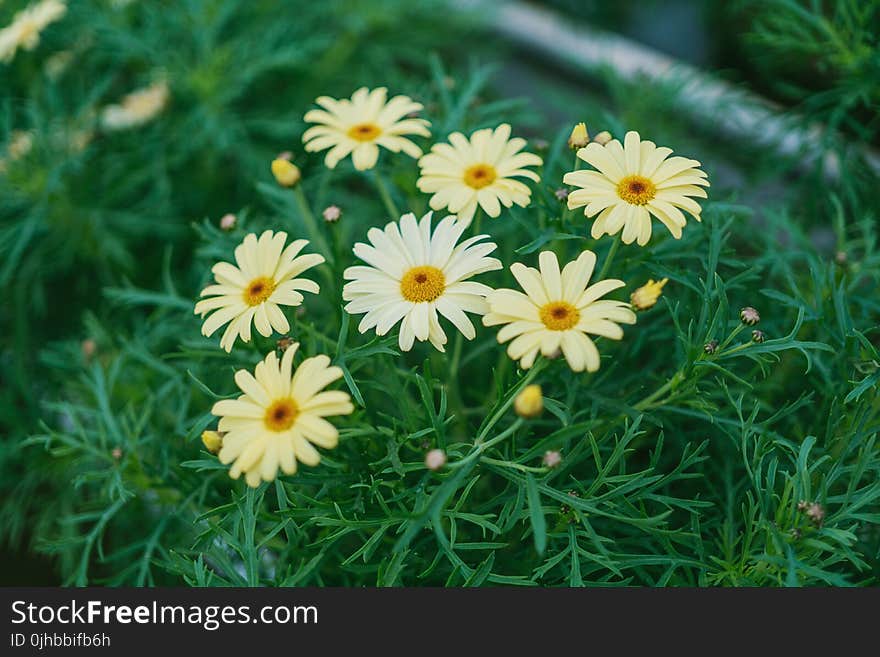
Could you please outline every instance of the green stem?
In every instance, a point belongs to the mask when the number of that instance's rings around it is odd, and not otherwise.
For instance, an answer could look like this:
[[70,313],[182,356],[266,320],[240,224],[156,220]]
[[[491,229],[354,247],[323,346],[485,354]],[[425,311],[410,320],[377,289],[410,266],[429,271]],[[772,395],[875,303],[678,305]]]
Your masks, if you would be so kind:
[[604,280],[608,272],[616,254],[620,244],[620,239],[615,237],[608,254],[605,259],[603,266],[596,280],[599,281]]
[[384,178],[378,170],[374,170],[374,179],[377,189],[386,209],[390,216],[390,220],[395,221],[400,218],[400,211],[394,202]]
[[518,470],[525,472],[529,472],[543,474],[549,471],[549,468],[545,467],[540,467],[528,466],[515,462],[498,460],[484,455],[480,460],[484,463]]
[[478,235],[481,234],[483,215],[483,210],[479,205],[476,209],[475,214],[472,221],[474,228],[474,235]]
[[294,189],[294,197],[307,231],[317,247],[317,249],[327,260],[331,265],[334,261],[334,254],[327,241],[313,213],[307,200],[301,185],[297,185]]

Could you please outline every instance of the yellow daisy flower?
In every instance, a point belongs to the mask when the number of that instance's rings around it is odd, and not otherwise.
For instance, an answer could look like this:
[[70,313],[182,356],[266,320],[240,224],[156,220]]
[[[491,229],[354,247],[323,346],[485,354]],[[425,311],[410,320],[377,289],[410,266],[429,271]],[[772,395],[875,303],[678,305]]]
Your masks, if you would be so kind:
[[273,329],[279,333],[287,333],[291,327],[279,306],[299,306],[304,298],[299,290],[318,294],[320,286],[312,280],[296,277],[304,271],[325,261],[324,257],[318,254],[297,255],[309,242],[303,239],[294,241],[285,248],[287,233],[267,230],[258,239],[255,233],[248,234],[234,252],[237,266],[226,262],[216,263],[212,269],[216,283],[205,288],[199,296],[206,297],[195,305],[195,314],[202,315],[214,311],[205,321],[202,327],[202,335],[209,336],[222,326],[228,324],[221,340],[221,347],[230,352],[237,336],[245,342],[250,342],[252,321],[260,335],[271,336]]
[[692,197],[707,198],[707,193],[702,187],[709,187],[706,173],[699,169],[699,161],[678,156],[670,157],[672,150],[666,147],[657,147],[652,141],[641,141],[638,133],[631,131],[626,134],[623,147],[617,139],[602,145],[594,142],[577,151],[577,157],[593,166],[597,171],[580,170],[564,174],[564,183],[582,188],[569,193],[568,208],[573,209],[585,206],[584,214],[588,217],[598,215],[594,221],[591,230],[592,237],[597,239],[604,234],[614,235],[622,229],[622,240],[626,245],[636,241],[641,246],[647,245],[652,233],[651,214],[660,220],[669,230],[675,239],[680,239],[687,220],[681,210],[685,210],[699,222],[701,207]]
[[387,89],[383,87],[372,90],[362,87],[355,92],[350,99],[338,100],[323,96],[315,100],[323,109],[310,110],[304,117],[305,122],[317,124],[302,134],[306,150],[312,152],[330,149],[325,158],[325,165],[332,170],[341,159],[350,154],[356,170],[367,170],[374,167],[378,159],[380,146],[394,152],[402,151],[413,158],[419,157],[422,153],[421,149],[403,135],[430,136],[428,120],[404,117],[424,107],[406,96],[399,95],[386,102]]
[[324,417],[351,414],[354,408],[347,393],[340,391],[320,391],[343,376],[342,369],[330,365],[329,356],[321,355],[305,359],[294,373],[292,360],[300,344],[294,342],[284,353],[280,362],[273,351],[257,366],[253,375],[245,369],[235,373],[235,382],[244,394],[235,399],[221,400],[213,406],[212,413],[219,418],[218,431],[224,432],[218,458],[224,464],[233,463],[229,475],[236,479],[244,472],[248,486],[255,487],[262,481],[273,481],[279,468],[286,474],[295,474],[298,461],[311,466],[317,465],[321,457],[314,445],[328,449],[336,448],[339,432]]
[[572,370],[594,372],[600,368],[599,352],[587,333],[618,340],[624,335],[618,323],[634,324],[637,318],[626,302],[599,299],[604,295],[625,285],[623,281],[613,279],[603,280],[588,286],[596,261],[595,253],[586,250],[574,261],[568,263],[560,273],[558,260],[554,252],[544,251],[539,256],[540,271],[516,262],[509,268],[526,294],[510,289],[497,289],[486,297],[491,311],[483,317],[484,326],[505,325],[496,336],[500,344],[512,340],[506,353],[526,370],[532,366],[539,351],[546,357],[553,356],[560,349]]
[[538,174],[524,167],[542,165],[542,159],[536,155],[521,151],[527,142],[520,138],[510,138],[511,126],[504,123],[495,129],[476,130],[469,138],[458,132],[449,135],[449,143],[434,144],[430,153],[418,160],[421,170],[417,185],[422,192],[431,194],[430,207],[435,210],[446,209],[468,224],[473,217],[478,205],[491,217],[499,216],[502,205],[508,208],[515,204],[523,208],[530,203],[531,189],[514,178],[525,177],[536,182],[540,180]]
[[40,41],[40,34],[47,26],[63,17],[67,10],[66,4],[58,0],[43,0],[17,13],[14,17],[12,24],[0,31],[0,61],[7,62],[11,61],[19,48],[30,51],[35,49]]
[[356,243],[353,252],[370,266],[354,266],[344,270],[343,277],[348,280],[343,289],[343,299],[349,302],[344,309],[351,314],[366,313],[358,326],[361,333],[375,328],[378,335],[384,335],[400,321],[399,345],[402,351],[410,351],[416,339],[429,342],[443,352],[447,337],[439,321],[438,313],[446,318],[469,340],[475,338],[475,329],[465,312],[484,314],[488,309],[484,299],[491,290],[487,285],[466,280],[474,275],[502,268],[501,261],[486,256],[496,249],[495,243],[481,242],[489,235],[479,235],[457,243],[467,225],[452,216],[445,217],[431,233],[432,212],[428,212],[418,223],[413,213],[402,216],[399,223],[391,222],[382,230],[374,227],[366,233],[371,244]]

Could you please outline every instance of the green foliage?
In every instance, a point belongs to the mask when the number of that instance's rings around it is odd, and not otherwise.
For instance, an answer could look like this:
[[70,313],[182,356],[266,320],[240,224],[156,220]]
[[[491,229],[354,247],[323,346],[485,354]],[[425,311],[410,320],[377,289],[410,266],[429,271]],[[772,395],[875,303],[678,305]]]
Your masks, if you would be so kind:
[[[620,246],[608,273],[627,282],[626,295],[651,278],[669,278],[663,297],[618,342],[599,340],[603,366],[596,374],[574,374],[561,359],[543,359],[525,373],[508,359],[493,330],[481,328],[472,343],[453,336],[445,355],[424,344],[400,354],[395,336],[361,335],[341,307],[342,270],[355,262],[351,246],[389,218],[389,203],[422,214],[427,208],[413,159],[383,152],[376,172],[359,173],[346,161],[332,171],[301,152],[302,116],[317,95],[347,95],[358,86],[382,84],[423,101],[434,138],[508,121],[520,135],[530,123],[548,143],[531,206],[481,220],[503,263],[536,263],[538,250],[553,249],[563,262],[590,248],[604,265],[614,240],[589,238],[589,220],[565,207],[554,194],[575,159],[564,143],[571,126],[547,124],[521,104],[492,97],[493,69],[459,62],[460,37],[453,28],[436,31],[437,6],[370,2],[298,3],[292,16],[278,16],[277,3],[188,1],[181,3],[137,3],[112,12],[99,2],[74,3],[61,31],[48,29],[39,48],[0,70],[9,129],[33,129],[36,147],[0,176],[2,283],[11,312],[3,313],[0,465],[4,498],[0,519],[6,541],[48,556],[65,584],[236,586],[376,585],[709,586],[877,585],[880,577],[880,417],[878,335],[880,265],[874,199],[846,181],[857,160],[842,160],[839,182],[819,186],[810,172],[772,203],[748,193],[753,185],[777,180],[791,162],[763,162],[743,175],[727,176],[718,149],[684,132],[647,90],[636,99],[623,84],[583,120],[621,136],[628,127],[702,161],[713,182],[701,224],[691,221],[678,242],[659,230],[648,247]],[[306,237],[331,257],[314,273],[323,290],[287,317],[304,356],[326,353],[342,370],[357,411],[338,421],[341,443],[316,466],[250,490],[201,446],[200,433],[216,424],[211,405],[235,394],[234,370],[252,367],[277,344],[260,336],[227,354],[200,333],[193,303],[216,261],[229,259],[244,235],[267,227]],[[58,126],[92,127],[96,109],[149,82],[159,68],[169,80],[172,103],[155,121],[126,133],[102,133],[80,152],[55,147]],[[295,191],[274,184],[267,165],[276,152],[290,148],[305,176]],[[534,420],[518,419],[511,409],[515,395],[531,382],[543,386],[545,412]],[[41,57],[64,48],[75,49],[77,65],[56,81],[42,74]],[[738,312],[744,305],[759,308],[765,341],[754,343]],[[831,208],[825,227],[833,236],[832,249],[816,247],[816,215],[803,208]],[[425,468],[425,452],[443,448],[450,463],[436,473]],[[320,223],[320,210],[333,202],[344,210],[339,224]],[[480,278],[494,287],[513,284],[507,268]],[[219,230],[216,218],[232,210],[239,218],[234,231]],[[561,451],[562,464],[550,470],[541,463],[546,450]],[[801,502],[821,504],[825,517],[809,516]],[[744,147],[729,159],[749,160]]]

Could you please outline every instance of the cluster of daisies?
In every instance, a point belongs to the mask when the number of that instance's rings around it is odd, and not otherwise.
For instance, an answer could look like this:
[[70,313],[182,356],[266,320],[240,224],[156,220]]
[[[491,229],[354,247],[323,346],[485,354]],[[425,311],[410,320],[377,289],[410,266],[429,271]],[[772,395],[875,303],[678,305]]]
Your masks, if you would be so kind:
[[[456,132],[425,154],[409,137],[430,137],[430,122],[417,117],[422,105],[405,96],[387,97],[387,90],[361,88],[349,99],[319,98],[304,119],[313,125],[302,135],[306,151],[326,151],[324,164],[331,169],[347,156],[361,172],[376,166],[382,148],[419,159],[418,190],[431,195],[430,208],[449,213],[435,222],[432,211],[419,218],[410,212],[382,227],[371,227],[352,250],[361,263],[343,270],[345,311],[360,318],[358,330],[383,336],[396,330],[399,349],[409,351],[418,340],[444,352],[450,326],[471,341],[476,335],[473,318],[478,316],[485,327],[499,327],[497,339],[523,370],[532,367],[539,353],[546,357],[561,355],[574,372],[598,371],[601,357],[593,338],[622,339],[622,325],[637,322],[633,309],[652,306],[666,281],[651,282],[634,293],[629,303],[604,297],[626,284],[618,279],[595,280],[596,255],[588,250],[563,265],[551,250],[539,253],[537,268],[514,262],[509,269],[519,288],[494,289],[477,279],[483,274],[503,268],[488,234],[466,235],[478,207],[490,217],[500,216],[502,207],[528,207],[532,191],[523,179],[539,182],[540,157],[525,151],[526,141],[512,136],[509,124],[475,131],[469,136]],[[324,418],[351,413],[354,408],[347,392],[323,390],[343,374],[325,355],[311,356],[295,369],[292,362],[299,344],[290,341],[280,360],[273,351],[251,372],[240,369],[234,378],[242,394],[236,399],[217,402],[211,412],[220,418],[217,432],[206,432],[205,444],[251,486],[276,478],[277,472],[294,473],[298,462],[314,466],[321,458],[315,447],[334,448],[339,431]],[[593,168],[568,172],[563,182],[577,188],[568,195],[568,207],[593,218],[591,236],[618,235],[623,243],[648,244],[655,217],[678,239],[686,222],[684,212],[700,220],[700,207],[693,197],[706,197],[707,178],[697,161],[677,156],[630,131],[622,143],[612,139],[590,142],[581,124],[572,134],[578,158]],[[237,341],[250,342],[254,328],[263,336],[286,335],[291,328],[282,308],[302,305],[305,293],[319,294],[319,284],[303,274],[326,261],[322,255],[307,252],[308,240],[288,241],[287,233],[268,230],[259,235],[248,234],[234,252],[235,263],[221,262],[212,267],[215,282],[204,289],[194,311],[205,318],[201,332],[208,337],[223,328],[220,345],[229,353]]]

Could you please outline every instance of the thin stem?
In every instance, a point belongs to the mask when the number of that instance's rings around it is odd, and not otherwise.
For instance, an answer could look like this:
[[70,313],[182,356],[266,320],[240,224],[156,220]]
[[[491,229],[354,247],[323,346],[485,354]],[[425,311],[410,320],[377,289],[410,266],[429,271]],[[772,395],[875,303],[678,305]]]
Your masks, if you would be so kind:
[[307,231],[315,243],[319,252],[332,264],[334,261],[334,254],[327,241],[310,207],[301,185],[297,185],[294,189],[294,197]]
[[615,237],[612,245],[596,280],[604,280],[606,275],[608,272],[616,254],[620,244],[620,239]]
[[474,226],[474,235],[478,235],[481,234],[483,215],[483,211],[481,207],[477,206],[474,217],[472,221]]
[[400,216],[400,211],[394,202],[384,178],[378,170],[374,170],[374,176],[373,176],[377,189],[391,220],[397,220]]
[[515,469],[525,472],[529,472],[543,474],[549,471],[549,468],[545,467],[540,467],[528,466],[511,461],[504,461],[491,458],[492,457],[484,456],[480,459],[482,463]]

